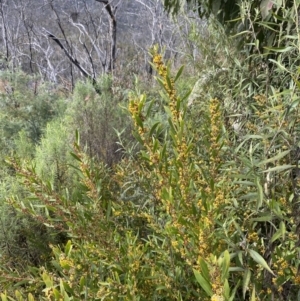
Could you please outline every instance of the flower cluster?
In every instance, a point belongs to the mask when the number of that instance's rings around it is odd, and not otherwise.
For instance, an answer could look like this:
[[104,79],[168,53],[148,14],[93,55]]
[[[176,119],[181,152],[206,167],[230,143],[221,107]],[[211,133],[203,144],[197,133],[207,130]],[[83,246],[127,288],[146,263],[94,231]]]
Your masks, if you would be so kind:
[[177,98],[174,79],[168,75],[167,67],[165,65],[162,60],[162,55],[158,54],[156,49],[154,49],[153,59],[153,63],[155,66],[159,75],[161,76],[163,85],[165,89],[166,90],[170,101],[169,106],[174,120],[180,120],[182,119],[182,115],[179,108],[177,106]]

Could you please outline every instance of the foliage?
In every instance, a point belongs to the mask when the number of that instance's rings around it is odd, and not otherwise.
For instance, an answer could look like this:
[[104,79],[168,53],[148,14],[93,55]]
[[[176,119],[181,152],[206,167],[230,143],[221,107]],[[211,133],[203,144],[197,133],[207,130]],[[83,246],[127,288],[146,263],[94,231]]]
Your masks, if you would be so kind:
[[63,103],[60,99],[59,93],[47,84],[43,85],[39,79],[25,74],[18,71],[14,73],[1,71],[0,80],[0,104],[1,108],[0,127],[1,137],[0,160],[1,164],[0,211],[0,235],[1,261],[6,270],[10,270],[16,272],[11,276],[16,278],[27,273],[27,265],[36,266],[44,262],[43,256],[49,254],[49,246],[46,242],[55,241],[48,230],[35,221],[28,217],[18,213],[10,204],[4,201],[12,195],[21,199],[27,195],[26,188],[22,186],[16,178],[15,170],[11,166],[5,162],[8,156],[13,155],[20,157],[25,161],[31,161],[35,154],[35,146],[39,141],[45,126],[51,119],[58,115],[63,113],[64,109]]
[[[164,5],[167,11],[173,14],[178,14],[183,8],[186,3],[189,8],[197,11],[201,17],[209,17],[211,13],[218,16],[222,22],[222,23],[230,21],[238,17],[240,1],[234,0],[224,1],[226,0],[216,0],[218,1],[210,0],[164,0]],[[256,5],[257,7],[257,2]]]
[[[241,17],[243,12],[243,8],[246,3],[250,4],[250,2],[246,1],[234,0],[164,0],[164,5],[167,11],[178,15],[186,3],[189,8],[198,12],[201,17],[205,17],[207,18],[212,14],[218,17],[218,19],[222,24],[226,26],[231,25],[227,23],[235,21]],[[280,7],[287,8],[291,8],[293,5],[293,1],[287,1],[283,2],[281,1],[259,0],[251,1],[251,3],[249,12],[252,17],[255,10],[259,10],[263,19],[265,19],[269,16],[274,5],[275,5],[277,9],[277,13]]]
[[180,17],[179,12],[186,2],[191,9],[198,11],[199,15],[208,19],[212,15],[219,21],[229,34],[239,37],[238,46],[239,44],[239,50],[243,51],[248,55],[254,55],[258,53],[267,60],[274,55],[270,49],[275,47],[280,49],[289,46],[289,39],[282,39],[283,35],[289,36],[297,30],[299,17],[298,13],[299,3],[294,0],[283,1],[279,0],[274,1],[268,0],[243,1],[237,0],[165,0],[164,3],[166,10]]
[[63,113],[64,109],[63,105],[59,100],[59,94],[52,88],[42,84],[37,78],[29,76],[21,72],[1,72],[0,81],[0,95],[1,117],[0,121],[1,139],[2,139],[1,146],[9,150],[13,149],[13,137],[17,137],[20,130],[24,130],[32,142],[37,143],[42,133],[43,128],[58,112]]
[[[149,96],[137,89],[129,94],[128,112],[132,119],[133,134],[138,145],[130,155],[110,166],[87,155],[81,147],[78,132],[72,155],[80,182],[76,184],[76,197],[63,189],[58,190],[38,175],[34,167],[25,167],[24,163],[12,162],[13,169],[22,176],[25,192],[22,198],[9,198],[14,210],[29,217],[55,235],[62,234],[65,239],[51,244],[52,259],[47,258],[34,270],[28,269],[27,275],[6,269],[2,261],[1,288],[10,291],[1,295],[3,301],[12,296],[13,285],[24,285],[15,292],[16,300],[83,300],[230,300],[296,300],[299,293],[299,183],[299,73],[298,66],[299,46],[298,25],[290,32],[283,30],[275,34],[289,46],[268,48],[266,56],[261,53],[258,44],[253,45],[256,50],[251,56],[233,51],[229,42],[225,44],[215,42],[217,52],[223,46],[220,56],[215,61],[212,53],[207,61],[217,72],[219,63],[224,70],[221,74],[212,73],[204,93],[203,89],[190,103],[190,95],[179,85],[183,72],[183,67],[173,76],[170,66],[165,64],[156,46],[151,51],[160,98]],[[89,95],[89,88],[81,85],[78,94],[85,97]],[[84,105],[77,106],[78,116],[88,108]],[[89,109],[91,114],[100,101],[96,101]]]
[[124,115],[120,106],[125,95],[117,91],[110,76],[104,74],[99,80],[98,85],[102,92],[100,96],[97,94],[90,83],[86,82],[79,82],[76,86],[72,103],[69,107],[67,114],[67,118],[69,121],[69,127],[73,129],[78,128],[81,138],[81,143],[87,147],[87,151],[91,157],[96,157],[110,165],[119,160],[122,155],[117,144],[118,138],[117,133],[125,129],[124,137],[129,138],[130,134],[129,121],[128,117]]
[[70,166],[73,162],[71,154],[70,156],[71,146],[71,137],[65,120],[61,120],[57,119],[47,124],[43,137],[41,139],[40,144],[36,148],[35,160],[34,161],[37,174],[44,180],[49,182],[54,188],[56,190],[67,187],[70,191],[73,185],[72,178],[74,175],[74,169]]

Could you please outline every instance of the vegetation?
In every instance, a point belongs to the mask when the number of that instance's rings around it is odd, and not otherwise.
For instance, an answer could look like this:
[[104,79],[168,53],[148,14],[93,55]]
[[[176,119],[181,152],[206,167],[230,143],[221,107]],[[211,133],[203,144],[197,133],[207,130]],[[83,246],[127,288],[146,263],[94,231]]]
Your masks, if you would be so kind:
[[[239,11],[248,29],[231,36],[214,17],[209,17],[205,29],[198,28],[198,20],[186,19],[188,31],[182,40],[196,50],[180,58],[186,67],[172,68],[172,58],[166,62],[164,50],[157,44],[150,48],[151,67],[156,73],[150,77],[144,73],[132,74],[129,68],[103,73],[96,78],[77,81],[73,91],[66,92],[58,84],[42,82],[34,75],[8,68],[0,73],[1,189],[0,216],[0,300],[198,300],[225,301],[248,300],[255,301],[298,300],[300,295],[299,254],[299,196],[300,124],[299,116],[300,88],[298,60],[300,47],[298,15],[298,3],[280,4],[268,11],[269,18],[266,22],[263,10]],[[241,8],[251,4],[246,1],[240,4]],[[259,27],[264,35],[257,37]]]

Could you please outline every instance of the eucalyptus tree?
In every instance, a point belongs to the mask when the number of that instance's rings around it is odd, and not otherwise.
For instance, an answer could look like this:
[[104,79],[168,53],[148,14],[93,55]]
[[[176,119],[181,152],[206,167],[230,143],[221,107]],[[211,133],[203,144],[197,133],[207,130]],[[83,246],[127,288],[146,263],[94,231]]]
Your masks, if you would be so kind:
[[279,36],[284,31],[288,36],[297,25],[299,17],[298,13],[299,5],[298,1],[289,0],[285,1],[277,0],[248,0],[244,1],[238,0],[164,0],[164,5],[166,10],[174,15],[179,15],[181,10],[185,7],[192,10],[197,11],[200,17],[207,18],[212,15],[216,17],[221,24],[225,27],[230,34],[239,34],[242,38],[242,46],[248,45],[249,53],[253,53],[257,51],[261,53],[264,52],[264,47],[278,47],[285,43]]

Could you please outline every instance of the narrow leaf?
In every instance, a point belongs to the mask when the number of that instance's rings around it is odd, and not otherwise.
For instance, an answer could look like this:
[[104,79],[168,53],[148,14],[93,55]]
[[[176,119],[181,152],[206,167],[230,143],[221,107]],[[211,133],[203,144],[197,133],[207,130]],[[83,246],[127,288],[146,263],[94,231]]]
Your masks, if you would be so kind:
[[287,72],[289,75],[290,72],[281,64],[275,60],[273,59],[269,59],[269,61],[275,63],[279,68],[280,69],[283,71]]
[[243,294],[243,299],[245,299],[246,291],[248,290],[249,284],[251,277],[251,272],[249,268],[246,268],[244,273],[243,282],[243,290],[242,288]]
[[178,78],[179,78],[182,73],[183,69],[184,71],[184,66],[185,65],[181,66],[177,73],[175,77],[174,82],[176,82]]
[[282,53],[290,51],[294,48],[290,46],[286,47],[281,47],[277,48],[273,47],[264,47],[265,49],[275,52]]
[[263,202],[263,197],[264,197],[263,193],[263,189],[260,183],[260,179],[257,177],[255,180],[256,185],[258,193],[256,194],[258,195],[256,205],[256,210],[258,211],[261,206],[262,206]]
[[250,219],[251,222],[256,222],[254,221],[259,222],[265,222],[270,221],[274,218],[270,215],[264,215],[266,216],[262,216]]
[[199,272],[195,270],[193,270],[194,272],[194,274],[198,282],[203,289],[207,294],[207,295],[211,297],[213,294],[211,286]]
[[146,118],[150,116],[151,110],[154,103],[154,100],[152,100],[148,106],[147,110],[145,114],[145,116]]
[[230,298],[228,301],[232,301],[235,300],[235,296],[237,289],[238,288],[240,284],[240,280],[239,280],[233,290]]
[[49,275],[48,274],[44,272],[42,275],[43,280],[46,285],[47,288],[49,288],[53,287],[53,282]]
[[282,238],[285,239],[286,229],[284,221],[281,221],[279,226]]
[[7,301],[8,300],[5,294],[1,293],[1,300],[3,301]]
[[256,300],[255,297],[255,292],[256,294],[255,289],[255,284],[253,284],[253,288],[251,297],[251,301],[255,301]]
[[203,259],[204,258],[200,258],[199,263],[201,270],[201,274],[205,279],[209,284],[210,282],[209,270],[206,263]]
[[227,249],[224,253],[224,256],[222,264],[222,280],[225,281],[228,277],[230,262],[230,255]]
[[278,229],[273,235],[271,239],[271,242],[274,242],[282,236],[282,233],[280,229]]
[[281,171],[290,169],[296,166],[292,165],[280,165],[282,166],[278,166],[271,168],[270,168],[262,172],[268,172]]
[[257,164],[259,166],[265,165],[265,164],[280,160],[281,159],[286,156],[286,155],[290,153],[290,150],[286,150],[288,151],[281,152],[275,156],[266,160],[262,161]]
[[264,258],[258,253],[256,251],[252,250],[248,250],[250,255],[253,259],[256,262],[262,266],[272,274],[275,275],[268,265]]
[[155,130],[160,123],[161,122],[156,122],[152,127],[149,133],[150,138],[153,134]]
[[225,300],[228,300],[230,295],[230,289],[229,284],[227,278],[224,283],[224,292]]
[[81,160],[75,153],[71,152],[70,151],[70,155],[78,161],[81,162]]
[[71,240],[68,240],[67,244],[65,246],[65,253],[68,257],[69,256],[72,250],[72,247]]

